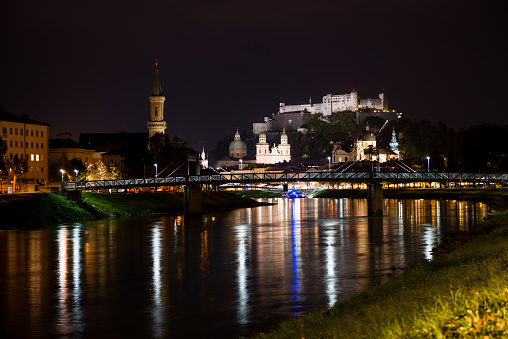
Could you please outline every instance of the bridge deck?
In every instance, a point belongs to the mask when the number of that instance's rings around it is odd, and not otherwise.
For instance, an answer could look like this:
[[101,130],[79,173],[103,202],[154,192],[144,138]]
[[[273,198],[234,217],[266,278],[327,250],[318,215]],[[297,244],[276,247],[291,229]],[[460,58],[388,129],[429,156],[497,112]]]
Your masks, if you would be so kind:
[[65,190],[88,190],[145,187],[162,186],[173,186],[205,184],[252,183],[290,182],[306,181],[327,182],[355,182],[359,183],[374,182],[400,183],[419,182],[457,182],[480,183],[508,183],[508,173],[437,173],[433,172],[425,173],[380,173],[358,172],[290,172],[286,173],[244,173],[190,176],[166,177],[135,179],[126,179],[72,182],[65,182]]

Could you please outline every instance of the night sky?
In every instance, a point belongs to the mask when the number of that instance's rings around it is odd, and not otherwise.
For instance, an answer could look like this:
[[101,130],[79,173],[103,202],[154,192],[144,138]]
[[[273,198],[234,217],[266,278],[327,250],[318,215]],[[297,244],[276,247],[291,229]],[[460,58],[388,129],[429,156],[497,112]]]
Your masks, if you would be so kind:
[[465,128],[483,121],[507,125],[504,47],[506,39],[505,19],[499,6],[489,1],[299,1],[154,1],[20,1],[2,1],[0,8],[0,107],[17,114],[29,114],[31,118],[50,124],[50,138],[61,132],[71,132],[76,141],[80,133],[103,132],[147,132],[146,123],[149,118],[149,98],[157,57],[165,98],[165,118],[170,136],[178,135],[196,149],[213,149],[218,139],[239,129],[251,129],[252,124],[277,111],[280,97],[287,105],[308,102],[310,95],[315,103],[328,93],[342,94],[356,89],[362,98],[375,97],[382,92],[387,93],[390,108],[397,109],[407,117],[436,123],[441,121],[456,129]]

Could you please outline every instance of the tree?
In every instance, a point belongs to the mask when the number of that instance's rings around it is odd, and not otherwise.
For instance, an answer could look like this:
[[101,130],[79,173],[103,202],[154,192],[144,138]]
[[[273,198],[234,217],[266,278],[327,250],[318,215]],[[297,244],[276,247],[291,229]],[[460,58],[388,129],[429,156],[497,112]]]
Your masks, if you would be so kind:
[[13,159],[9,159],[5,161],[5,166],[8,171],[9,171],[9,175],[13,175],[13,190],[15,193],[16,189],[16,182],[18,177],[22,174],[26,172],[28,168],[27,162],[23,160],[20,159],[17,154],[15,155],[14,155]]
[[100,162],[92,163],[87,165],[86,174],[86,180],[90,181],[103,180],[111,180],[118,179],[120,175],[119,169],[114,165],[107,167],[102,161],[98,161]]

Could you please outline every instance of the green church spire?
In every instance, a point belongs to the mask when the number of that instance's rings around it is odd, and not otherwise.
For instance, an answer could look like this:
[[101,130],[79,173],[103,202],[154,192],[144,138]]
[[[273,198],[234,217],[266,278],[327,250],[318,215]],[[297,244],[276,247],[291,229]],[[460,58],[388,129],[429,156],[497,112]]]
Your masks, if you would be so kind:
[[155,75],[153,84],[152,89],[151,96],[163,96],[162,88],[160,78],[159,76],[158,63],[156,58],[156,64]]

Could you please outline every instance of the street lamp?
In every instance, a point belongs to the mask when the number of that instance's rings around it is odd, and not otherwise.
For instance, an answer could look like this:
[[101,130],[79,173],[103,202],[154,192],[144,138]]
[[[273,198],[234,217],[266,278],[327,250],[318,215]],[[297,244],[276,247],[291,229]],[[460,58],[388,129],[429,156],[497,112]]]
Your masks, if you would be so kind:
[[430,171],[430,157],[427,157],[428,165],[428,174]]
[[76,175],[76,181],[78,181],[78,174],[79,172],[76,168],[74,171]]
[[330,170],[330,164],[331,158],[330,157],[326,158],[328,159],[329,165],[329,172]]
[[243,160],[242,159],[238,160],[240,161],[240,169],[242,172],[243,168]]
[[65,170],[61,169],[60,168],[61,175],[61,177],[62,175],[61,180],[64,181],[64,176]]
[[158,166],[156,162],[154,165],[155,167],[155,177],[157,177],[158,173],[158,169],[157,171]]

